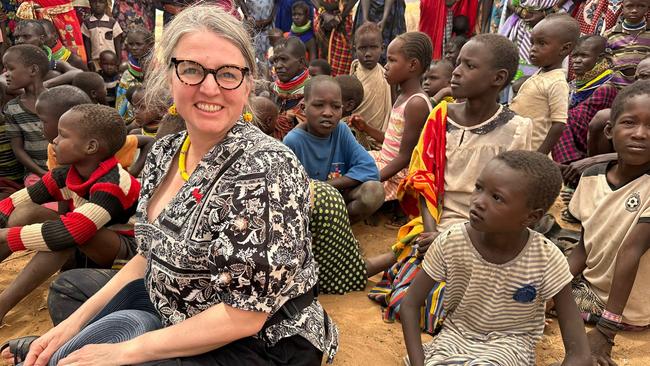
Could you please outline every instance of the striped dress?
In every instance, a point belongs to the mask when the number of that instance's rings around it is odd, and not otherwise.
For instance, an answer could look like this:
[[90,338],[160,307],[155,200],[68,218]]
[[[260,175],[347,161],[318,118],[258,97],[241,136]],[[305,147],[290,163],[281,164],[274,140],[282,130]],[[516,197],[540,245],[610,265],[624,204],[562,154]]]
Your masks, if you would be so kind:
[[[429,98],[425,93],[417,93],[408,98],[405,102],[399,105],[395,105],[391,110],[388,125],[385,134],[385,138],[380,151],[371,151],[370,153],[375,160],[380,171],[398,156],[405,125],[405,109],[410,100],[418,96],[424,99],[430,111],[432,107]],[[385,201],[395,200],[398,186],[400,182],[408,174],[408,166],[389,179],[383,182],[386,196]]]
[[623,28],[619,23],[614,29],[607,34],[608,41],[607,46],[611,51],[614,65],[613,70],[615,71],[611,81],[616,87],[620,89],[636,81],[634,75],[638,63],[650,54],[650,27],[647,26],[645,30],[635,34],[631,33]]
[[437,238],[427,252],[421,268],[435,281],[448,281],[443,304],[448,315],[439,334],[430,342],[424,345],[425,365],[491,365],[512,366],[535,365],[535,345],[542,337],[544,326],[544,311],[546,301],[554,296],[572,280],[567,261],[559,249],[541,234],[529,230],[529,238],[523,250],[512,260],[503,264],[494,264],[485,260],[476,249],[468,235],[466,222],[453,226]]

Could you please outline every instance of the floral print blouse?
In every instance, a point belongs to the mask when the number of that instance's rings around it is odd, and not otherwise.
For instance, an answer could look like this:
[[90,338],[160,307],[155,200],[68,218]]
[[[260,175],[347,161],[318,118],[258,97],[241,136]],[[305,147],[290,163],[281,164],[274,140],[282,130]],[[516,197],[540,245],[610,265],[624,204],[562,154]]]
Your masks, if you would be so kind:
[[[225,138],[205,155],[188,180],[157,218],[150,223],[147,214],[148,202],[168,172],[172,160],[182,145],[186,132],[168,136],[155,143],[145,165],[135,228],[139,251],[147,260],[145,282],[152,301],[166,326],[176,324],[222,302],[237,309],[275,313],[287,301],[308,292],[317,284],[317,269],[311,248],[311,235],[308,227],[310,202],[308,177],[291,150],[251,125],[238,121]],[[338,330],[316,299],[297,316],[274,325],[257,335],[271,345],[284,338],[296,335],[302,336],[332,359],[338,348]]]

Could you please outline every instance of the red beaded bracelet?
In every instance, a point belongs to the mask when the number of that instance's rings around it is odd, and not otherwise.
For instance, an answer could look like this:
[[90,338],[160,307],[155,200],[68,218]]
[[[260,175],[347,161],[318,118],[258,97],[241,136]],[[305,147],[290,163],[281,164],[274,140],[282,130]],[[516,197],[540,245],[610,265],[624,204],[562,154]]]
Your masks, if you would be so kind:
[[620,324],[622,321],[622,315],[615,314],[606,310],[605,309],[602,313],[601,317],[607,320]]

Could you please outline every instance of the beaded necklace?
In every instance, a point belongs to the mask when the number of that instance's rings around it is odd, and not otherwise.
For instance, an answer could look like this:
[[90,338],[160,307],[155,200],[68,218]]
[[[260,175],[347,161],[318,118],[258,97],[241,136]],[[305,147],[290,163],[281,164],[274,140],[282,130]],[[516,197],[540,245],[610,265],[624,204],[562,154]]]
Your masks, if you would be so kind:
[[190,139],[188,134],[185,138],[183,143],[181,149],[179,157],[179,168],[178,168],[180,175],[183,180],[187,182],[188,181],[190,176],[189,175],[186,169],[186,156],[188,151],[191,144]]
[[622,23],[622,28],[627,31],[632,32],[643,30],[646,28],[646,21],[644,18],[640,23],[636,24],[632,24],[628,23],[625,19]]

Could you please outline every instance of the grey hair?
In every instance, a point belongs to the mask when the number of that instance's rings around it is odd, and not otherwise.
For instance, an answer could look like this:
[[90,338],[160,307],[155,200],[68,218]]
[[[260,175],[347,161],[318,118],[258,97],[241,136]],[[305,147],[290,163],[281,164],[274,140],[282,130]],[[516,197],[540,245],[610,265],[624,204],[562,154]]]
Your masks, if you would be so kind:
[[[170,86],[173,69],[171,59],[180,40],[185,35],[196,32],[208,31],[226,39],[239,49],[245,60],[246,66],[250,71],[247,77],[252,86],[252,79],[256,72],[256,63],[250,35],[240,21],[216,5],[198,4],[186,8],[173,18],[171,22],[165,26],[160,40],[151,55],[152,59],[145,73],[145,104],[151,108],[167,109],[172,98],[170,91]],[[250,107],[250,96],[246,106]]]

